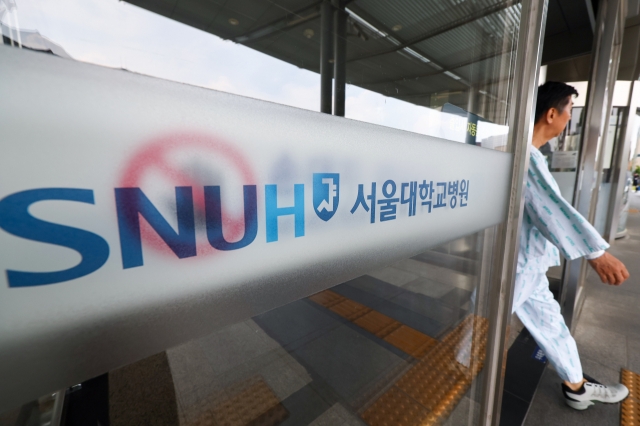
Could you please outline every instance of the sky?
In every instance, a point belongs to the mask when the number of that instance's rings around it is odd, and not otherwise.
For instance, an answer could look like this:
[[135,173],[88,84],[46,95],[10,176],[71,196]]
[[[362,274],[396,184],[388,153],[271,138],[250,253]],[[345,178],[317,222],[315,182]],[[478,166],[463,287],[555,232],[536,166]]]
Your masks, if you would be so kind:
[[[319,110],[320,74],[302,69],[247,47],[188,26],[118,0],[15,0],[19,25],[22,30],[34,30],[61,46],[76,60],[117,68],[122,68],[142,74],[283,104],[315,111]],[[449,122],[456,119],[432,109],[415,105],[347,84],[345,109],[347,118],[459,141],[464,141],[464,132],[452,132]],[[505,126],[483,125],[478,134],[479,140],[491,134],[505,134],[508,130]]]

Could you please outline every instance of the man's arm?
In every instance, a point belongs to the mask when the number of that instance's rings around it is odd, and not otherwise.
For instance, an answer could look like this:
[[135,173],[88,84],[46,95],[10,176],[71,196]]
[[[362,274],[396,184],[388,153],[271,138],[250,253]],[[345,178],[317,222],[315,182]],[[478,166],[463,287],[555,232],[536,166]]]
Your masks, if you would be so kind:
[[572,260],[581,257],[585,257],[604,283],[612,285],[619,285],[629,277],[629,273],[623,263],[608,253],[604,252],[609,246],[590,223],[583,217],[554,189],[553,179],[545,165],[539,165],[532,157],[525,193],[525,208],[529,217],[544,236],[561,250],[565,258]]
[[570,260],[600,252],[609,248],[609,244],[604,240],[588,221],[567,202],[555,188],[555,182],[546,168],[546,164],[541,165],[546,169],[542,170],[533,160],[530,165],[529,173],[525,189],[525,208],[528,218],[544,237],[558,248],[564,257]]

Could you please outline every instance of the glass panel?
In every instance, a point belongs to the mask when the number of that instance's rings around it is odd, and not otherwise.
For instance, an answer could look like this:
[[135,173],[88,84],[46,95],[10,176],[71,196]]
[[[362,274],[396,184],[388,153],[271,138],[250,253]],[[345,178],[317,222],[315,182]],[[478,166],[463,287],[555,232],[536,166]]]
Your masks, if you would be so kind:
[[603,142],[605,144],[603,148],[603,165],[602,178],[598,195],[595,220],[595,227],[600,233],[604,233],[604,230],[607,219],[609,204],[613,201],[611,195],[612,182],[611,181],[613,174],[612,162],[614,153],[620,142],[620,136],[623,117],[626,108],[616,107],[612,107],[611,115],[609,119],[609,127]]
[[622,237],[626,235],[626,227],[629,213],[631,192],[637,193],[640,189],[640,169],[637,163],[637,156],[638,142],[640,139],[640,110],[636,110],[636,113],[630,115],[628,125],[632,129],[630,132],[631,137],[628,160],[623,171],[626,175],[626,181],[623,189],[622,208],[620,212],[616,238]]
[[[2,16],[4,44],[53,54],[58,56],[317,111],[320,104],[319,64],[321,37],[319,2],[292,0],[266,3],[256,0],[238,4],[201,0],[130,1],[104,0],[62,0],[54,3],[43,0],[17,0],[8,2],[10,12]],[[485,147],[506,150],[507,120],[516,35],[520,17],[520,5],[506,1],[490,0],[459,2],[421,2],[410,0],[389,4],[383,1],[367,2],[349,1],[345,9],[347,14],[346,47],[346,117],[354,119]]]
[[[487,248],[492,247],[495,229],[491,229],[453,241],[405,260],[395,263],[311,296],[272,310],[70,388],[66,394],[66,425],[102,424],[207,425],[233,424],[348,425],[404,424],[419,421],[423,424],[478,425],[482,393],[480,374],[484,366],[488,320],[488,288]],[[38,403],[34,402],[0,417],[0,425],[14,425],[20,415],[46,425],[51,413],[41,413]]]
[[45,395],[38,399],[27,403],[17,409],[8,411],[0,414],[0,426],[48,426],[59,425],[60,417],[62,413],[62,396],[64,391]]
[[[540,149],[545,154],[549,163],[550,170],[560,188],[563,197],[568,200],[573,200],[580,148],[580,139],[583,127],[584,113],[585,107],[574,107],[572,111],[572,118],[567,127],[560,136],[549,141],[549,143]],[[603,141],[604,145],[602,153],[603,157],[603,170],[602,179],[598,195],[598,201],[596,213],[595,226],[599,232],[603,234],[610,199],[612,172],[611,166],[614,153],[619,140],[622,120],[625,109],[613,106],[609,120],[609,129]],[[548,274],[550,281],[550,286],[556,297],[560,285],[561,273],[563,266],[551,267]],[[562,266],[566,260],[561,258]]]
[[[67,424],[207,424],[333,425],[338,424],[478,424],[488,327],[489,289],[495,228],[490,228],[375,270],[316,294],[215,331],[209,335],[113,371],[67,391]],[[211,0],[118,1],[114,0],[19,0],[11,4],[14,19],[3,21],[4,43],[68,58],[317,111],[320,104],[320,65],[321,35],[319,2],[296,0],[226,2]],[[515,53],[521,6],[510,1],[353,0],[343,9],[348,16],[346,38],[333,41],[347,43],[345,117],[511,153],[507,138]],[[432,208],[462,208],[464,182],[425,182],[414,190],[412,203],[420,203],[429,214]],[[570,139],[558,151],[571,151]]]

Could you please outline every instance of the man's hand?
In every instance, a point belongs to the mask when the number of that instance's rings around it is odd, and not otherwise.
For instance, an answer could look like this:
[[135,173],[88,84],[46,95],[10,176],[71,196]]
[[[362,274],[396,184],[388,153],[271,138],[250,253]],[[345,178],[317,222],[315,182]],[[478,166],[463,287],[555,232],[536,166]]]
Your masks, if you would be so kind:
[[606,252],[601,256],[592,260],[588,260],[589,263],[599,276],[602,282],[611,285],[620,285],[630,276],[624,264],[612,255]]

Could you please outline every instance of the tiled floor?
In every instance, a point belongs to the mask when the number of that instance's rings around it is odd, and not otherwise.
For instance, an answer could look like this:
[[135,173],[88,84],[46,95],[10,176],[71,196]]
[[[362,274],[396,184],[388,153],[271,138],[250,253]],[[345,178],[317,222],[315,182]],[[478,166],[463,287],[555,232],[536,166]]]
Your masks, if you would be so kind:
[[[404,424],[398,422],[408,414],[402,407],[392,403],[393,419],[390,423],[387,401],[403,400],[416,409],[408,424],[459,426],[476,423],[479,416],[480,379],[485,353],[487,322],[472,298],[479,279],[477,236],[470,236],[362,276],[305,299],[299,300],[101,376],[95,393],[87,393],[90,383],[86,382],[74,397],[86,418],[65,425],[108,424],[104,417],[111,416],[114,426],[152,424],[172,426],[273,425],[353,425]],[[0,426],[13,425],[20,412],[0,415]],[[102,409],[100,417],[91,409],[86,397]],[[159,417],[158,421],[150,423],[145,420]]]
[[[475,244],[460,244],[432,250],[394,264],[332,288],[329,296],[346,302],[340,307],[312,297],[294,302],[167,351],[153,362],[149,359],[110,373],[94,380],[98,384],[89,401],[78,402],[85,408],[98,400],[105,412],[119,410],[118,425],[126,426],[137,418],[148,418],[143,411],[128,415],[132,408],[164,404],[168,414],[161,417],[176,426],[265,424],[276,425],[365,425],[363,418],[384,417],[385,401],[405,401],[415,408],[414,419],[428,418],[436,397],[424,399],[421,392],[410,397],[412,390],[403,386],[417,374],[433,374],[444,371],[438,379],[418,380],[420,385],[447,382],[435,390],[462,388],[456,395],[448,394],[458,405],[448,407],[435,423],[447,426],[478,424],[480,395],[477,384],[467,387],[477,372],[465,360],[464,351],[450,351],[441,367],[429,364],[454,330],[479,307],[471,301],[478,282],[478,260],[473,254],[460,256],[460,252]],[[632,278],[620,288],[602,285],[593,273],[588,278],[585,304],[575,334],[585,372],[605,383],[619,382],[621,367],[640,373],[640,261],[640,212],[629,215],[629,237],[616,242],[611,252],[626,263]],[[620,405],[597,405],[584,412],[573,411],[564,404],[558,378],[552,368],[530,362],[536,346],[519,333],[522,326],[514,317],[509,347],[522,352],[528,364],[518,364],[514,371],[523,377],[543,370],[538,388],[509,388],[502,403],[515,407],[510,413],[525,413],[531,400],[525,425],[619,425]],[[13,425],[20,412],[0,414],[0,425]],[[165,377],[152,386],[142,376],[162,370]],[[467,382],[453,383],[447,369],[462,374]],[[154,394],[145,404],[135,404],[136,395]],[[503,425],[516,426],[516,417],[502,419]],[[399,418],[405,414],[392,403],[390,407]],[[633,196],[633,208],[640,208],[640,195]],[[394,332],[382,332],[387,321]],[[421,349],[429,341],[436,342],[425,350]],[[106,389],[118,396],[109,399]],[[77,425],[89,424],[81,419]],[[88,381],[86,391],[93,389]]]
[[[640,373],[640,291],[640,213],[631,211],[627,226],[629,237],[617,241],[609,251],[624,262],[631,275],[630,279],[620,287],[613,287],[602,284],[595,273],[591,270],[585,287],[586,295],[585,304],[574,334],[580,354],[584,372],[606,384],[619,382],[622,367]],[[572,410],[563,403],[560,387],[560,380],[549,366],[545,371],[525,423],[526,426],[551,425],[599,425],[620,425],[620,405],[597,404],[582,412]],[[632,200],[632,209],[638,209],[640,205],[640,195],[631,194]]]
[[[411,372],[420,360],[426,360],[425,354],[470,314],[472,291],[477,280],[473,258],[460,258],[443,253],[434,252],[402,261],[332,288],[326,294],[294,302],[184,345],[167,351],[176,391],[180,424],[186,426],[221,423],[220,416],[230,416],[230,407],[240,406],[244,395],[265,395],[258,403],[269,409],[282,425],[363,425],[362,413],[397,381]],[[478,417],[478,403],[466,395],[451,415],[447,425],[461,424],[453,421]],[[366,319],[373,316],[387,320],[395,327],[393,332],[378,336]],[[457,264],[451,269],[433,264],[450,259]],[[417,337],[420,343],[432,341],[432,345],[413,347]],[[243,424],[241,420],[224,418],[232,424]],[[276,406],[268,402],[278,400],[280,405]]]

